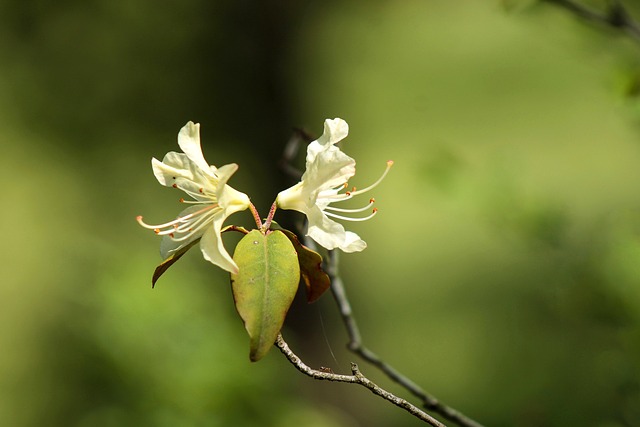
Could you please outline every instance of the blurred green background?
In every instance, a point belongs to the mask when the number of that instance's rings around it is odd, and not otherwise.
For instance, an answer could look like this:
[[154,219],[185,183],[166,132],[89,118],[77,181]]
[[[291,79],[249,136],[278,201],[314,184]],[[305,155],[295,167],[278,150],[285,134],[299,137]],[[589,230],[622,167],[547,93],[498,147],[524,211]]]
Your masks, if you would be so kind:
[[[191,251],[151,289],[150,276],[159,261],[158,238],[134,222],[139,213],[152,223],[171,219],[180,209],[177,194],[156,184],[149,159],[177,149],[176,134],[188,119],[201,123],[205,157],[214,164],[240,163],[230,185],[249,194],[263,215],[288,180],[277,164],[294,125],[319,135],[324,118],[342,117],[352,129],[343,149],[358,160],[357,187],[373,182],[389,159],[396,160],[391,174],[374,193],[381,211],[374,220],[352,226],[370,245],[366,251],[341,257],[342,273],[367,345],[435,396],[488,426],[640,426],[640,109],[640,47],[627,37],[580,22],[563,10],[533,1],[242,1],[5,1],[0,2],[0,126],[3,176],[0,317],[0,426],[414,426],[420,422],[357,386],[314,381],[300,374],[275,350],[256,365],[248,361],[248,338],[234,309],[227,275]],[[293,349],[311,365],[345,373],[354,357],[345,350],[346,336],[330,294],[315,304],[294,303],[284,333]],[[363,373],[402,396],[411,397],[364,363]],[[235,224],[250,226],[249,212],[231,217]],[[300,217],[282,214],[283,222]]]

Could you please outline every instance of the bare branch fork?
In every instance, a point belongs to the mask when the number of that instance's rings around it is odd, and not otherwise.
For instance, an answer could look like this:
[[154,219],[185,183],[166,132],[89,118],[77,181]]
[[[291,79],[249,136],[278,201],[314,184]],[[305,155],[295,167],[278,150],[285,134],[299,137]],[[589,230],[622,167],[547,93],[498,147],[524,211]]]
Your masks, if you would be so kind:
[[301,372],[315,379],[358,384],[363,386],[375,394],[403,409],[419,419],[435,427],[446,427],[446,426],[414,405],[403,399],[398,397],[387,391],[381,388],[363,375],[355,363],[351,363],[352,375],[344,375],[321,371],[313,369],[303,363],[299,357],[293,353],[280,334],[278,336],[275,344],[293,365]]
[[[481,424],[441,402],[383,360],[373,352],[364,346],[358,326],[342,280],[339,274],[338,265],[338,251],[328,251],[328,255],[324,260],[324,267],[331,280],[331,291],[336,302],[349,337],[348,349],[382,371],[389,378],[410,392],[421,400],[424,407],[457,424],[461,427],[483,427]],[[303,373],[315,379],[354,383],[361,384],[376,394],[407,411],[418,418],[434,426],[445,426],[443,424],[408,402],[380,388],[361,374],[356,364],[352,363],[352,376],[336,374],[312,369],[303,363],[289,348],[280,335],[275,344],[294,366]],[[310,142],[311,138],[305,133],[297,130],[287,144],[283,154],[281,165],[286,174],[298,180],[302,174],[292,164],[293,159],[296,155],[301,142]],[[313,249],[317,249],[315,242],[305,236],[305,245]]]
[[587,6],[572,0],[541,0],[541,1],[557,5],[571,12],[582,19],[596,23],[614,29],[623,31],[627,34],[635,41],[640,43],[640,25],[631,16],[625,7],[618,1],[611,1],[609,5],[605,11],[600,11]]

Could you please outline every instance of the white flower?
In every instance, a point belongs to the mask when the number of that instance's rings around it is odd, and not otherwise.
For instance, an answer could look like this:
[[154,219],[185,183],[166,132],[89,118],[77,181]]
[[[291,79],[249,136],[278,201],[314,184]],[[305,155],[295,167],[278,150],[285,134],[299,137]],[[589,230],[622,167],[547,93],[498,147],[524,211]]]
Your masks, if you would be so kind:
[[229,215],[248,208],[250,204],[249,197],[226,184],[228,180],[239,167],[235,164],[230,164],[217,168],[207,163],[203,156],[200,144],[199,125],[189,121],[179,132],[178,143],[184,153],[168,152],[161,163],[153,157],[152,162],[153,173],[161,185],[181,189],[194,200],[179,200],[193,205],[183,210],[175,220],[160,225],[150,225],[143,222],[141,216],[136,218],[143,227],[154,230],[156,234],[163,236],[160,249],[163,260],[201,237],[200,247],[205,259],[231,273],[238,273],[238,267],[225,249],[221,237],[222,225]]
[[331,218],[352,221],[363,221],[375,216],[376,208],[369,216],[356,218],[343,215],[367,211],[373,204],[375,199],[370,199],[368,204],[362,208],[348,209],[334,207],[330,204],[350,199],[371,189],[379,184],[386,175],[393,162],[389,161],[384,173],[375,183],[364,189],[340,192],[348,187],[348,180],[355,175],[355,160],[342,152],[335,144],[345,138],[348,133],[348,125],[344,120],[337,118],[333,120],[327,119],[324,124],[324,132],[322,136],[308,145],[306,160],[306,170],[300,182],[278,194],[276,201],[278,208],[295,210],[305,214],[308,219],[308,235],[319,244],[329,250],[339,248],[346,252],[357,252],[366,248],[366,243],[355,233],[349,231]]

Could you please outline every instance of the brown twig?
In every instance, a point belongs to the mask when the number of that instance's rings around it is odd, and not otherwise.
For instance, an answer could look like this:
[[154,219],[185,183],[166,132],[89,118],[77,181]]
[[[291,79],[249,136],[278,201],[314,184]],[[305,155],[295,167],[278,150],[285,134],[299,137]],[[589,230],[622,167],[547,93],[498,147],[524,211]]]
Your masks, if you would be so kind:
[[[362,338],[341,278],[338,272],[338,251],[328,251],[328,255],[324,261],[324,267],[331,280],[331,291],[336,302],[349,337],[348,349],[353,352],[382,371],[392,380],[403,387],[421,400],[424,407],[457,424],[461,427],[483,427],[482,425],[443,403],[425,391],[407,377],[385,362],[373,352],[363,345]],[[305,133],[297,130],[288,142],[284,151],[281,166],[285,172],[294,179],[299,179],[303,174],[291,164],[297,153],[302,142],[310,142],[311,138]],[[304,373],[318,379],[329,379],[323,371],[311,370],[307,372],[303,371],[296,365]],[[305,236],[305,245],[317,249],[315,242]],[[304,231],[298,234],[304,235]]]
[[361,385],[368,389],[373,393],[401,408],[405,410],[417,418],[435,427],[446,427],[446,426],[419,408],[405,400],[394,395],[378,386],[362,374],[356,363],[351,363],[351,367],[352,375],[344,375],[312,369],[301,360],[289,347],[280,334],[279,334],[276,340],[275,344],[293,365],[301,372],[315,379],[357,384]]
[[557,5],[571,12],[582,19],[625,32],[633,39],[637,42],[640,42],[640,26],[631,16],[625,7],[619,1],[612,1],[609,5],[606,10],[602,11],[597,10],[572,0],[541,0],[541,1]]
[[353,352],[385,373],[389,378],[409,391],[421,400],[424,407],[463,427],[483,427],[479,423],[438,400],[393,367],[385,362],[373,352],[363,345],[361,335],[356,321],[342,280],[338,273],[338,252],[330,251],[326,266],[326,270],[331,280],[331,290],[337,304],[349,337],[348,348]]

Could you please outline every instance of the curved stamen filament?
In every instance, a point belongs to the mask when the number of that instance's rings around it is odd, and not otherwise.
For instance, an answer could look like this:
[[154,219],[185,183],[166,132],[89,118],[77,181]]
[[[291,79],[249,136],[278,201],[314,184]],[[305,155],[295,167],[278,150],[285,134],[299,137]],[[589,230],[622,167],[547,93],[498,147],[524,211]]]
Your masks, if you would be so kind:
[[325,207],[325,211],[330,210],[335,212],[354,213],[362,212],[368,209],[375,203],[375,199],[370,199],[369,203],[367,205],[360,208],[346,209],[348,208],[340,208],[329,206]]
[[[138,216],[136,219],[139,224],[145,228],[154,230],[158,234],[162,233],[164,234],[168,234],[178,228],[178,224],[184,224],[190,222],[193,217],[199,216],[203,213],[211,209],[217,208],[219,206],[216,204],[211,204],[198,211],[179,217],[172,221],[157,225],[153,225],[145,223],[142,216]],[[168,230],[158,231],[169,227],[175,227],[174,230],[169,231],[169,233],[165,232]]]
[[355,190],[349,193],[350,196],[355,196],[353,195],[361,194],[370,190],[379,185],[386,176],[393,165],[394,161],[390,160],[388,162],[387,160],[387,165],[384,172],[383,173],[374,183],[363,189],[357,190]]
[[[182,241],[187,240],[203,228],[210,224],[209,218],[215,213],[208,213],[202,216],[206,219],[202,221],[195,227],[185,230],[186,234],[180,237],[176,237],[171,233],[169,235],[173,241],[179,242]],[[198,218],[201,219],[203,218]],[[178,231],[181,232],[183,231]]]
[[353,208],[349,209],[345,208],[339,208],[327,205],[330,203],[334,203],[348,200],[355,196],[366,192],[374,188],[381,183],[388,173],[393,164],[393,161],[388,161],[385,169],[381,176],[372,184],[362,189],[358,190],[355,187],[350,190],[343,193],[339,193],[340,190],[348,188],[348,184],[346,183],[332,189],[337,193],[321,195],[317,200],[324,200],[328,202],[323,211],[327,217],[348,221],[365,221],[370,219],[377,214],[377,210],[375,207],[371,214],[365,217],[355,218],[342,215],[335,213],[336,212],[350,214],[362,212],[367,210],[375,203],[375,199],[371,198],[366,206],[359,208]]
[[[331,200],[340,201],[348,200],[354,196],[364,193],[374,188],[381,183],[388,173],[394,162],[392,160],[388,160],[385,170],[382,175],[372,184],[362,189],[356,190],[355,187],[350,191],[346,191],[345,193],[340,193],[324,195],[318,198],[327,200]],[[349,187],[347,183],[345,183],[333,189],[335,190]]]
[[192,218],[192,220],[185,223],[175,228],[175,232],[181,233],[188,232],[195,228],[199,227],[202,222],[207,222],[212,214],[215,214],[215,211],[210,211],[200,215],[196,218]]
[[342,220],[355,222],[364,221],[371,219],[372,217],[376,215],[377,211],[378,210],[374,208],[372,213],[369,215],[365,217],[359,218],[353,218],[335,214],[331,212],[324,212],[327,216]]
[[332,202],[335,201],[341,201],[348,200],[353,197],[354,193],[343,193],[331,194],[324,196],[318,198],[332,200]]
[[180,217],[175,220],[168,222],[163,224],[155,225],[146,224],[143,220],[143,216],[138,216],[136,219],[139,224],[145,228],[153,230],[158,230],[176,225],[177,224],[185,222],[189,220],[194,214],[190,214],[183,217]]

